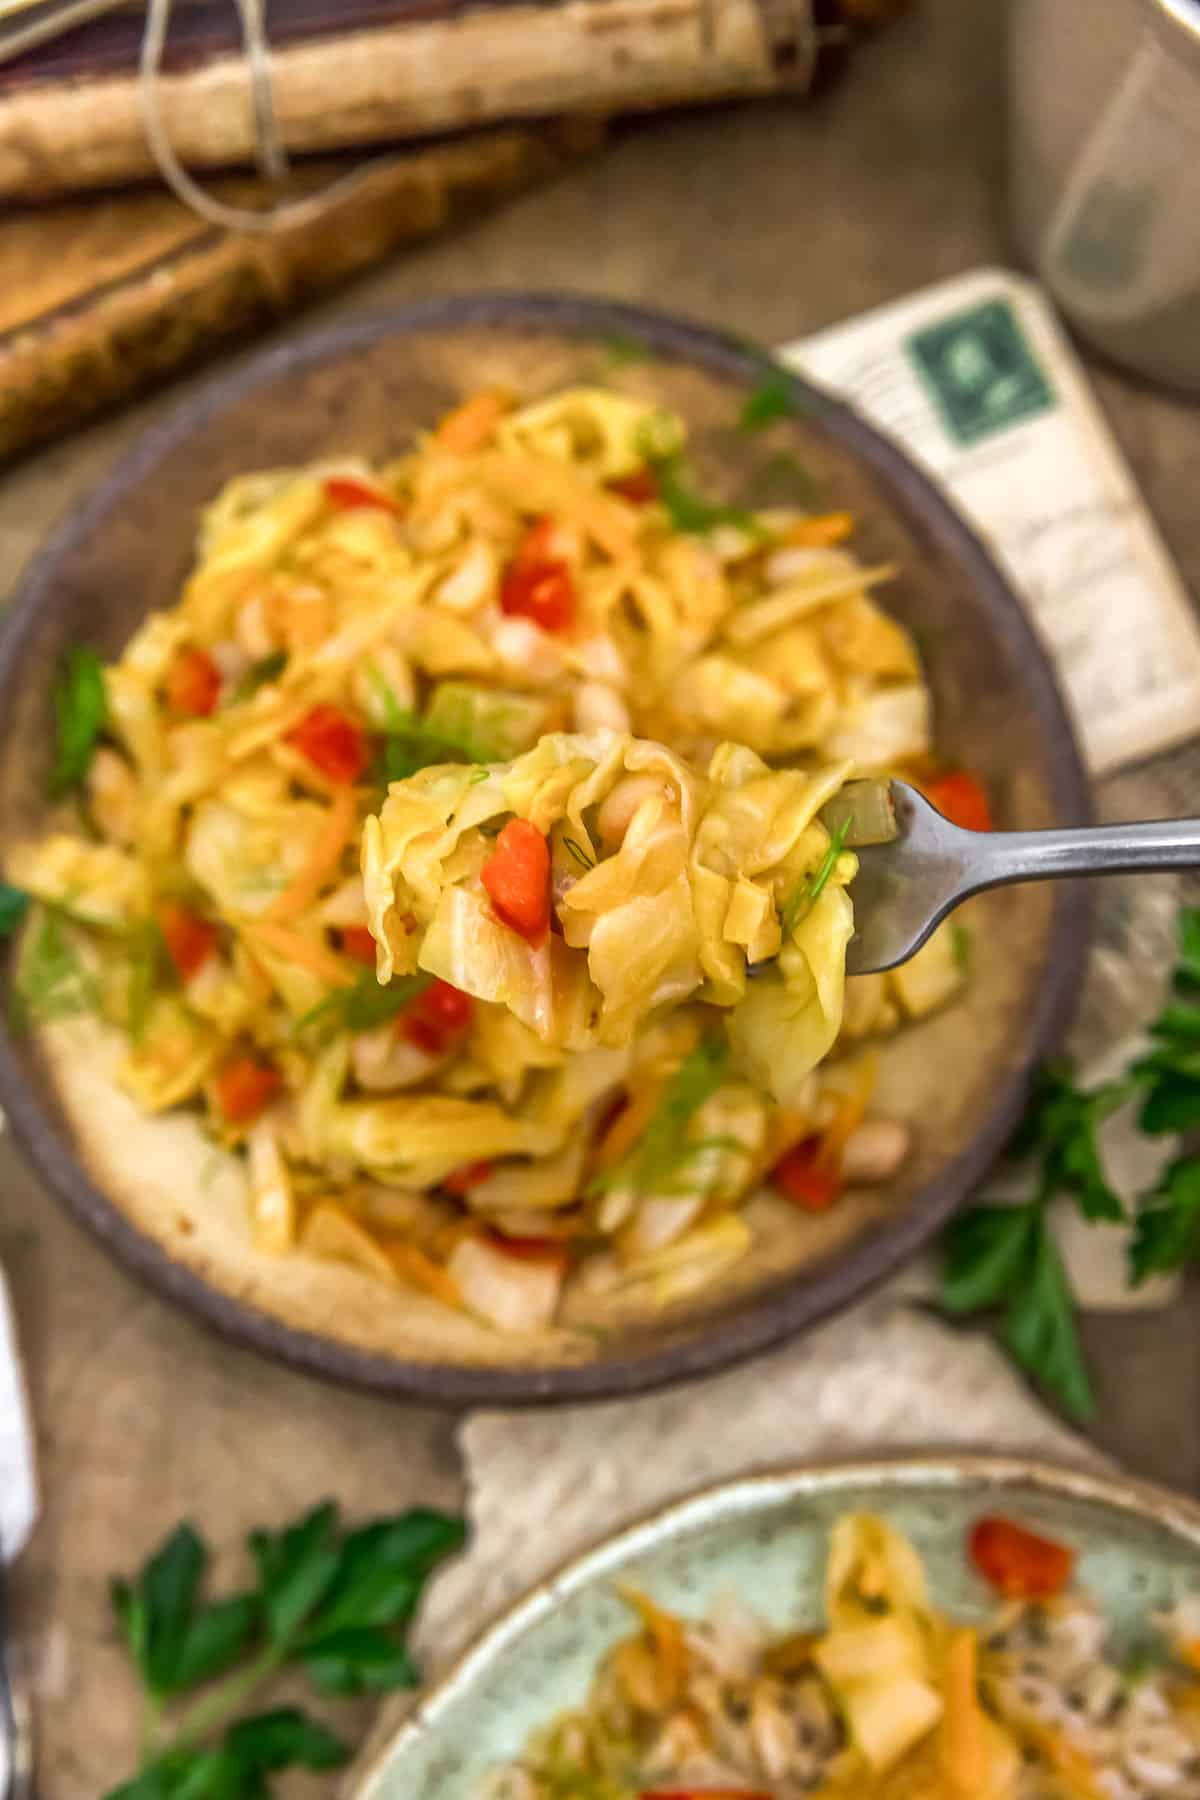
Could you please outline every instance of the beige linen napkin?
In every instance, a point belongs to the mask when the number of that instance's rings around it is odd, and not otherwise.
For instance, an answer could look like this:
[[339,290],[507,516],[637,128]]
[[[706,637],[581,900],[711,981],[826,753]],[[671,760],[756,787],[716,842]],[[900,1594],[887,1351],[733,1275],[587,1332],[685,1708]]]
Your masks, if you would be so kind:
[[420,1624],[417,1642],[428,1673],[435,1673],[495,1614],[574,1553],[661,1504],[723,1479],[763,1468],[867,1453],[937,1448],[1026,1453],[1066,1463],[1100,1465],[1100,1453],[1050,1416],[1023,1386],[1000,1352],[982,1335],[957,1331],[886,1290],[794,1345],[704,1382],[640,1399],[534,1412],[480,1412],[467,1417],[459,1431],[473,1536],[467,1553],[436,1582]]

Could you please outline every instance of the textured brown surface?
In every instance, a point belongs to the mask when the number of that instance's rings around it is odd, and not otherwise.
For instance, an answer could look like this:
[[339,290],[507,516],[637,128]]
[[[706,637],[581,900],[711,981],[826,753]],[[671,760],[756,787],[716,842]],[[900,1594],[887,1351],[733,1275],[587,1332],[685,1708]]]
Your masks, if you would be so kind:
[[[315,213],[268,236],[237,234],[210,227],[168,195],[131,195],[14,214],[0,225],[0,461],[87,421],[226,345],[252,335],[378,262],[398,247],[421,241],[483,211],[598,148],[605,130],[599,122],[496,130],[378,159]],[[308,164],[286,191],[291,198],[319,191],[348,173],[344,163]],[[222,183],[216,192],[230,204],[261,206],[263,191],[249,180]]]
[[[328,317],[376,310],[401,299],[480,286],[568,285],[666,305],[779,342],[977,264],[1006,259],[1000,167],[1003,138],[999,0],[928,0],[858,61],[848,82],[818,108],[775,105],[641,128],[607,157],[463,235],[398,262],[325,311]],[[104,1583],[187,1511],[229,1548],[249,1521],[277,1520],[330,1489],[358,1514],[456,1493],[447,1423],[420,1411],[332,1390],[222,1345],[142,1291],[72,1226],[6,1146],[0,1148],[0,1248],[15,1283],[39,1423],[47,1511],[19,1579],[23,1618],[37,1650],[42,1687],[43,1800],[93,1800],[124,1771],[137,1732],[129,1684],[107,1623]],[[1193,1294],[1162,1315],[1095,1321],[1088,1328],[1103,1404],[1098,1436],[1141,1474],[1200,1488],[1200,1321]],[[1187,579],[1200,583],[1200,424],[1196,410],[1093,368],[1100,399]],[[9,476],[0,492],[0,544],[9,574],[35,547],[51,522],[167,402],[158,400],[112,425],[50,450]],[[1200,786],[1200,759],[1193,748],[1105,785],[1100,801],[1113,815],[1191,809]]]

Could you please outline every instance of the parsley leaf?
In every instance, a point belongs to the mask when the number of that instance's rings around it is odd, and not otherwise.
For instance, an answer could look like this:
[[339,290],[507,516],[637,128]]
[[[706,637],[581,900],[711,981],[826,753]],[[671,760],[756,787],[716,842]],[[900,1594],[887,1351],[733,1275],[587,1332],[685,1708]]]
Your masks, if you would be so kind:
[[1181,911],[1178,924],[1178,956],[1172,984],[1176,999],[1168,1004],[1150,1027],[1153,1049],[1133,1065],[1132,1074],[1141,1085],[1143,1097],[1139,1119],[1141,1129],[1151,1135],[1188,1131],[1200,1123],[1200,909],[1192,908]]
[[795,410],[793,390],[789,378],[781,371],[772,370],[765,373],[747,397],[739,415],[739,429],[750,434],[759,431],[780,418],[792,416]]
[[1105,1177],[1096,1135],[1100,1125],[1130,1097],[1130,1085],[1124,1081],[1108,1083],[1089,1093],[1076,1088],[1069,1065],[1062,1062],[1045,1066],[1037,1078],[1033,1098],[1013,1144],[1015,1154],[1033,1153],[1041,1157],[1040,1186],[1046,1197],[1060,1191],[1073,1195],[1086,1219],[1120,1221],[1125,1217],[1125,1208]]
[[[441,1560],[463,1545],[466,1529],[459,1518],[420,1508],[342,1533],[335,1503],[325,1501],[288,1527],[251,1533],[248,1543],[258,1576],[255,1589],[209,1603],[202,1594],[209,1552],[191,1525],[177,1526],[133,1580],[112,1582],[112,1600],[119,1626],[150,1701],[148,1760],[138,1776],[111,1791],[106,1800],[270,1800],[269,1777],[287,1768],[332,1769],[347,1761],[348,1747],[325,1726],[291,1705],[233,1718],[255,1691],[284,1667],[299,1666],[321,1692],[347,1695],[413,1685],[418,1676],[403,1639],[427,1578]],[[172,1739],[163,1747],[160,1730],[165,1708],[177,1708],[184,1694],[230,1669],[231,1673],[174,1717]]]
[[781,924],[784,940],[789,939],[800,921],[815,903],[831,878],[839,857],[843,851],[852,821],[848,816],[833,830],[821,861],[813,875],[798,882],[784,901],[780,911]]
[[102,662],[94,650],[78,645],[69,652],[54,692],[57,733],[56,757],[49,783],[51,797],[61,797],[78,785],[86,776],[97,742],[106,722],[106,704]]
[[1190,1260],[1200,1246],[1200,1157],[1182,1157],[1173,1161],[1163,1173],[1155,1187],[1140,1201],[1130,1253],[1130,1274],[1135,1286],[1152,1274],[1175,1271]]
[[727,1041],[712,1035],[702,1040],[689,1054],[669,1080],[660,1103],[640,1139],[615,1166],[592,1177],[588,1191],[594,1194],[618,1187],[631,1187],[638,1192],[687,1192],[687,1183],[681,1180],[688,1164],[701,1152],[716,1147],[744,1148],[737,1140],[693,1140],[687,1135],[695,1115],[727,1080],[730,1053]]
[[1058,1398],[1072,1416],[1083,1421],[1094,1415],[1095,1403],[1076,1328],[1073,1295],[1044,1209],[1040,1214],[1023,1280],[1010,1292],[1004,1339],[1020,1365],[1039,1383]]
[[975,1207],[956,1219],[945,1234],[941,1300],[946,1311],[958,1317],[996,1307],[1005,1312],[1005,1341],[1018,1363],[1077,1419],[1090,1418],[1094,1402],[1076,1331],[1072,1293],[1051,1232],[1042,1197],[1022,1205]]
[[953,957],[957,968],[966,976],[970,972],[972,948],[971,936],[968,928],[957,922],[952,922],[950,928],[950,940]]
[[258,1609],[247,1594],[209,1607],[198,1605],[198,1592],[208,1561],[208,1551],[191,1525],[184,1523],[171,1534],[133,1583],[115,1580],[110,1589],[112,1608],[149,1693],[162,1698],[218,1674],[241,1654],[256,1624]]
[[26,916],[30,903],[30,897],[25,891],[0,881],[0,937],[11,937],[20,926]]

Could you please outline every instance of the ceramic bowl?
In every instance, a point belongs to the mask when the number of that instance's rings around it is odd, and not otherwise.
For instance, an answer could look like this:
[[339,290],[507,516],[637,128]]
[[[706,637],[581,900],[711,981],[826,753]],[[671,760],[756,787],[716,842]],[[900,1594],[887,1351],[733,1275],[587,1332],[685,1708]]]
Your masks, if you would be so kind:
[[1112,1620],[1119,1642],[1137,1643],[1151,1614],[1200,1589],[1200,1506],[1157,1488],[1013,1459],[964,1458],[910,1459],[800,1469],[736,1480],[666,1508],[571,1562],[514,1606],[426,1694],[398,1730],[367,1754],[348,1790],[348,1800],[478,1800],[486,1770],[518,1753],[530,1732],[585,1697],[593,1672],[611,1645],[630,1631],[630,1614],[614,1591],[626,1581],[672,1610],[699,1617],[717,1596],[733,1593],[777,1630],[809,1628],[820,1622],[828,1531],[839,1514],[860,1509],[880,1513],[914,1541],[924,1560],[935,1604],[968,1621],[994,1612],[995,1596],[974,1573],[963,1554],[965,1535],[979,1515],[1001,1512],[1074,1548],[1079,1581]]
[[[885,602],[917,635],[934,695],[938,746],[984,776],[1003,826],[1077,825],[1087,818],[1086,786],[1071,728],[1046,659],[1005,579],[952,507],[904,455],[842,404],[786,375],[794,413],[752,438],[735,426],[746,396],[763,382],[764,357],[739,341],[653,313],[572,297],[501,295],[430,301],[377,321],[301,338],[199,391],[125,457],[48,543],[25,575],[0,639],[0,848],[42,826],[55,673],[64,649],[81,638],[115,655],[148,610],[172,605],[189,564],[199,509],[235,473],[341,453],[393,454],[471,388],[498,383],[530,395],[597,376],[679,410],[690,424],[700,476],[718,494],[801,467],[826,504],[853,510],[862,558],[898,566]],[[211,1174],[212,1158],[190,1118],[142,1119],[84,1043],[0,1036],[0,1100],[21,1143],[53,1188],[128,1266],[225,1333],[294,1364],[377,1389],[453,1403],[540,1401],[632,1392],[713,1370],[778,1342],[860,1294],[928,1240],[988,1167],[1019,1116],[1032,1065],[1057,1041],[1078,987],[1086,931],[1080,890],[1060,885],[1007,890],[975,903],[971,979],[965,1000],[889,1044],[882,1061],[881,1106],[916,1125],[916,1152],[891,1186],[814,1219],[778,1204],[754,1251],[723,1285],[655,1316],[630,1316],[537,1342],[505,1338],[464,1321],[445,1331],[365,1275],[298,1256],[275,1259],[250,1249],[239,1181]]]

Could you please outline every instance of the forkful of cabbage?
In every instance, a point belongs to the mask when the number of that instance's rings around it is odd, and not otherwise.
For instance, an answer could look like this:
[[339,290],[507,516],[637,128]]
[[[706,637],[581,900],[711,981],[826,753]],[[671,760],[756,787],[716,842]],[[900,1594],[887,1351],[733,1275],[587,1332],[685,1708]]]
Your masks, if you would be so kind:
[[809,769],[775,768],[745,745],[722,743],[701,764],[652,741],[609,730],[548,734],[509,763],[432,765],[392,784],[380,812],[363,828],[364,887],[380,982],[433,979],[505,1010],[555,1058],[575,1052],[573,1080],[600,1079],[646,1025],[682,1008],[696,1013],[699,1028],[722,1027],[742,1074],[784,1105],[796,1104],[808,1074],[829,1053],[842,1030],[846,975],[888,970],[914,955],[950,910],[983,887],[1049,876],[1200,862],[1200,826],[1176,823],[1061,832],[996,833],[958,828],[903,781],[857,780],[849,760]]
[[1200,820],[1168,820],[1072,829],[1003,832],[968,830],[951,822],[914,788],[901,781],[862,780],[849,782],[822,808],[821,819],[856,856],[859,864],[850,888],[855,930],[847,948],[846,973],[856,975],[887,971],[913,957],[947,915],[969,896],[998,886],[1063,877],[1200,867]]

